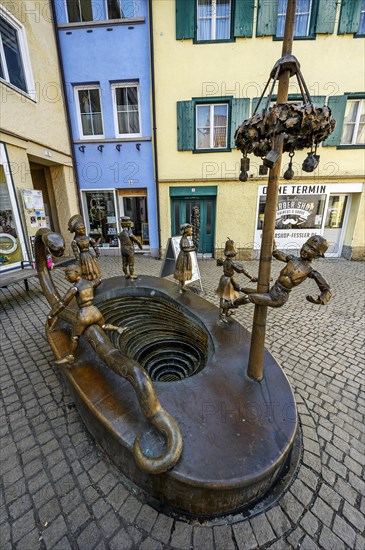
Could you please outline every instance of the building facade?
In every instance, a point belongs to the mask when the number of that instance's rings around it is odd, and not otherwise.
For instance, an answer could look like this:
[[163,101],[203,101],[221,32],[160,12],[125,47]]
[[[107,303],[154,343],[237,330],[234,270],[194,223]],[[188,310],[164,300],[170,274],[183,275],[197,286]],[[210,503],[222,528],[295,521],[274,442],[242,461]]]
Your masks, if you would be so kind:
[[[248,182],[239,182],[241,154],[235,148],[234,136],[236,128],[254,112],[274,64],[281,56],[287,0],[178,0],[174,1],[154,0],[153,5],[158,159],[162,247],[171,234],[178,234],[180,224],[190,220],[192,207],[199,204],[201,216],[200,251],[206,254],[220,254],[227,236],[235,240],[244,257],[256,256],[260,247],[267,181],[267,175],[260,175],[261,158],[252,157]],[[320,105],[329,104],[337,121],[336,130],[317,152],[321,158],[318,168],[310,174],[303,171],[301,166],[308,151],[297,151],[293,159],[294,177],[291,181],[281,180],[275,237],[279,247],[296,250],[313,233],[323,234],[331,243],[327,256],[365,259],[364,224],[365,215],[364,194],[364,172],[365,122],[364,63],[365,0],[304,0],[297,3],[293,54],[297,57],[314,103]],[[290,79],[289,100],[300,100],[300,90],[295,79]],[[283,157],[282,174],[286,170],[289,160],[287,153]]]
[[4,2],[0,3],[0,83],[1,105],[0,154],[0,270],[4,271],[18,267],[24,262],[31,262],[33,258],[32,246],[35,233],[41,227],[49,227],[68,236],[67,220],[78,211],[78,202],[64,100],[58,63],[56,43],[50,9],[47,3],[31,2]]
[[159,243],[156,190],[152,138],[151,103],[150,42],[148,4],[147,0],[137,0],[133,2],[114,0],[54,0],[54,8],[67,96],[80,191],[84,216],[89,234],[101,243],[102,250],[108,253],[118,250],[119,244],[117,236],[120,230],[120,216],[130,216],[134,224],[134,234],[140,237],[145,249],[149,249],[154,256],[159,256]]

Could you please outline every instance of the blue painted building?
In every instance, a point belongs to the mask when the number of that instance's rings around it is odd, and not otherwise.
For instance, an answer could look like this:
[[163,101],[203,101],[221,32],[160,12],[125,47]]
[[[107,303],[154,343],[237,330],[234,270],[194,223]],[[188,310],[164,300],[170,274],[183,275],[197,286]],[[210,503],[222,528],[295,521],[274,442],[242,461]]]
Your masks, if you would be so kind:
[[54,8],[62,68],[64,77],[76,164],[84,215],[90,236],[101,239],[103,249],[114,250],[119,246],[117,235],[120,230],[120,216],[129,215],[135,224],[134,233],[142,238],[144,248],[149,248],[155,257],[159,252],[159,242],[156,189],[152,135],[151,98],[151,64],[148,0],[54,0]]

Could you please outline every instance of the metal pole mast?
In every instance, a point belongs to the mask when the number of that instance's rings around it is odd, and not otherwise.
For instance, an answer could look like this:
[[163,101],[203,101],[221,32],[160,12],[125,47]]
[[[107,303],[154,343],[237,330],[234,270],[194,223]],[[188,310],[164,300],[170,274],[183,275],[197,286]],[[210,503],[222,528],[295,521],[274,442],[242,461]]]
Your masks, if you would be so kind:
[[[269,291],[272,254],[274,237],[279,185],[283,147],[283,136],[278,136],[275,141],[274,150],[278,151],[280,156],[273,168],[270,169],[268,179],[268,187],[266,200],[259,269],[258,280],[258,292],[265,292]],[[261,381],[263,377],[265,339],[266,328],[267,308],[266,306],[255,305],[248,369],[248,375],[257,381]],[[282,56],[288,55],[292,53],[292,48],[294,32],[294,26],[296,7],[296,0],[288,0],[285,27],[282,50]],[[287,102],[288,94],[290,74],[290,70],[285,70],[280,73],[279,78],[277,103]]]

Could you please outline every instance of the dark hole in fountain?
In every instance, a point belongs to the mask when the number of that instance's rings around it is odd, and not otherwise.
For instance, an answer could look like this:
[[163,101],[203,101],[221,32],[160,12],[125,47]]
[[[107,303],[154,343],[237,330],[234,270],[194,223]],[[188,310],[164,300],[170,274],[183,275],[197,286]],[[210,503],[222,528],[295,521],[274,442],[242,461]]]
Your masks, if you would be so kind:
[[205,366],[210,355],[211,347],[207,330],[193,318],[174,304],[161,298],[146,296],[123,296],[97,304],[102,312],[107,323],[129,328],[123,335],[110,334],[113,343],[122,352],[133,358],[143,366],[153,381],[162,382],[174,382],[182,380],[199,372]]

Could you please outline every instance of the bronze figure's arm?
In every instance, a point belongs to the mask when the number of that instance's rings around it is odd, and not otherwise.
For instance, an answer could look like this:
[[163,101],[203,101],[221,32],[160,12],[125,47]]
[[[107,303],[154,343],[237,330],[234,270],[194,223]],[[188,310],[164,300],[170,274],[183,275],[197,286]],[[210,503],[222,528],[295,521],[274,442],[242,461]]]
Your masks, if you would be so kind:
[[287,255],[283,252],[277,249],[276,243],[274,240],[274,246],[272,254],[273,257],[279,261],[286,262],[286,263],[290,261],[292,257],[291,255]]
[[140,249],[142,249],[142,245],[139,239],[132,234],[129,237],[131,240],[132,241],[136,243]]
[[76,259],[79,259],[80,257],[79,249],[77,244],[75,240],[74,239],[71,243],[71,247],[73,252]]
[[54,317],[64,310],[65,308],[70,302],[77,293],[78,291],[79,290],[75,287],[71,287],[67,292],[62,299],[55,303],[55,304],[52,308],[48,316],[48,320],[51,321],[53,317]]
[[96,257],[99,257],[100,255],[100,250],[97,242],[91,236],[90,238],[90,243],[93,248],[95,252]]
[[313,278],[317,284],[321,292],[321,294],[316,298],[311,297],[313,296],[307,295],[306,298],[308,301],[314,304],[322,305],[326,305],[330,300],[332,296],[331,288],[327,282],[321,274],[317,271],[313,270],[308,276],[309,278]]
[[233,266],[234,270],[238,273],[242,273],[253,282],[257,282],[258,279],[250,274],[247,270],[244,269],[243,265],[238,263],[234,263]]

